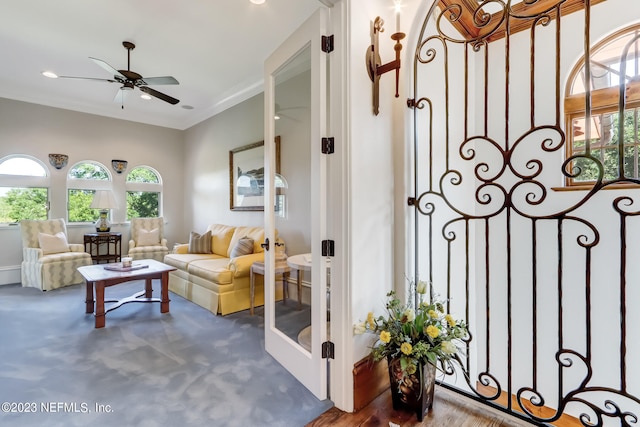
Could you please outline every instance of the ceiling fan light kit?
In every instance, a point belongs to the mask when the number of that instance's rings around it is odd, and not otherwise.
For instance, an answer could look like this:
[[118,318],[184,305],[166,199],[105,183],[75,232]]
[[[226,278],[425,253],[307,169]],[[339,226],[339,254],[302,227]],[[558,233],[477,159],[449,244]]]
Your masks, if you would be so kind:
[[166,94],[151,88],[147,85],[178,85],[179,83],[173,76],[148,77],[144,77],[138,73],[131,70],[130,63],[131,50],[135,49],[135,44],[125,40],[122,44],[127,51],[127,70],[117,70],[106,62],[100,59],[91,57],[89,59],[108,72],[113,75],[113,79],[106,79],[86,77],[57,76],[53,73],[45,72],[41,73],[47,77],[56,78],[66,78],[81,79],[103,81],[113,83],[118,83],[122,85],[116,96],[116,101],[123,102],[122,92],[127,91],[134,90],[136,87],[146,95],[154,97],[173,105],[177,104],[181,101]]

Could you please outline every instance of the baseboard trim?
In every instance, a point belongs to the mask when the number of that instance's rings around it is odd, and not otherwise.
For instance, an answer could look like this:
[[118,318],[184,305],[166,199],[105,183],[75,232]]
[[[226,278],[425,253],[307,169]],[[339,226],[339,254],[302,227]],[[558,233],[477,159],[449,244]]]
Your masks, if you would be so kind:
[[389,388],[389,382],[388,369],[386,360],[382,360],[378,362],[374,362],[370,355],[357,362],[354,366],[353,372],[354,394],[354,413],[365,407],[383,392]]
[[18,264],[18,266],[8,266],[0,267],[0,285],[16,284],[21,282],[21,268]]

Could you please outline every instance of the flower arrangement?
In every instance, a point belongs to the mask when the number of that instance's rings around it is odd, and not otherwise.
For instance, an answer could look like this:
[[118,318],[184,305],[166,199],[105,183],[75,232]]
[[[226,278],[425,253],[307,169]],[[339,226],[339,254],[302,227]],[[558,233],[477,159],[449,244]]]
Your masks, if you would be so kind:
[[430,363],[438,368],[438,361],[442,364],[449,363],[461,349],[457,346],[462,345],[462,340],[468,336],[467,327],[463,321],[455,320],[450,314],[446,314],[442,302],[436,301],[429,302],[423,300],[429,284],[418,280],[417,284],[411,283],[419,297],[418,309],[413,309],[413,304],[402,304],[393,290],[386,295],[389,299],[386,305],[387,316],[374,317],[373,312],[369,313],[365,322],[355,325],[355,333],[360,334],[368,331],[378,334],[379,339],[372,349],[371,353],[375,361],[387,358],[400,358],[403,379],[414,374],[423,364]]

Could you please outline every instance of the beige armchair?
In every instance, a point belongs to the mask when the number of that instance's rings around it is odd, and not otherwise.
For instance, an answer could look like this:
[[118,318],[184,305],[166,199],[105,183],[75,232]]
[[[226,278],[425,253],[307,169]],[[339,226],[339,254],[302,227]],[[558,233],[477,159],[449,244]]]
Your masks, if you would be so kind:
[[34,287],[45,291],[83,282],[83,278],[77,270],[78,267],[93,264],[90,254],[86,253],[82,244],[69,244],[67,238],[67,231],[64,219],[51,219],[49,220],[24,220],[20,222],[23,250],[23,260],[21,264],[21,279],[23,287]]
[[129,242],[129,249],[128,256],[135,260],[140,259],[154,259],[161,262],[164,260],[164,256],[169,253],[167,245],[167,241],[164,237],[164,219],[161,217],[153,218],[132,218],[130,225],[131,239]]

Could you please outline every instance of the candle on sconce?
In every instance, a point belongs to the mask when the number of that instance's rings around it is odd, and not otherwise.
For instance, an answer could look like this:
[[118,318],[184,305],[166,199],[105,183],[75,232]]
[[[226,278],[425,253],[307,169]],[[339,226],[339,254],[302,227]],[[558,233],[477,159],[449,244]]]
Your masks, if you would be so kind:
[[399,33],[400,31],[400,2],[401,1],[397,0],[395,2],[396,23],[396,33]]

